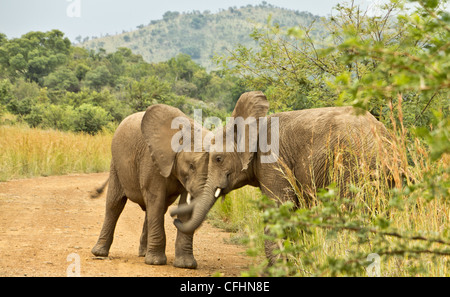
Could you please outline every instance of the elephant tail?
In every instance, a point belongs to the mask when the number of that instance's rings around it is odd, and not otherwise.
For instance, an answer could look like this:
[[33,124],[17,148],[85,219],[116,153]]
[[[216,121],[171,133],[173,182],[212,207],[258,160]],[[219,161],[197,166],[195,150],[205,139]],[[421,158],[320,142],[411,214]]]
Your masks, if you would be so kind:
[[100,196],[104,191],[109,181],[109,176],[108,178],[101,186],[90,192],[90,197],[93,199],[99,198]]

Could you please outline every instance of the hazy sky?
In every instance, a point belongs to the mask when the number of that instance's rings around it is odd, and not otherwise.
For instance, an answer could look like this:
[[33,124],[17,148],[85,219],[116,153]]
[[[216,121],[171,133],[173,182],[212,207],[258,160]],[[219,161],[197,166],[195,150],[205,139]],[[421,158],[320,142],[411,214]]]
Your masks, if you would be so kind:
[[[17,0],[0,0],[0,32],[6,34],[8,38],[19,37],[23,34],[30,31],[47,31],[53,29],[58,29],[62,31],[73,41],[76,36],[97,36],[120,33],[124,30],[133,30],[140,24],[146,25],[152,20],[161,19],[163,14],[167,11],[189,12],[193,10],[217,12],[220,8],[225,9],[232,6],[240,7],[249,4],[256,5],[262,3],[262,0],[163,0],[156,1],[152,0]],[[331,13],[332,7],[343,0],[268,0],[267,2],[275,6],[302,11],[308,11],[314,14],[325,16]],[[379,2],[385,0],[358,0],[354,2]]]

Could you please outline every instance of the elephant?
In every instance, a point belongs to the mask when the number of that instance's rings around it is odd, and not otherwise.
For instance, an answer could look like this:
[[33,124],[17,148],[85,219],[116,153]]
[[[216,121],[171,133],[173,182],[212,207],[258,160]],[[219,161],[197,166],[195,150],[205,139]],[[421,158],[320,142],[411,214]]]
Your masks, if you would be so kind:
[[[98,241],[91,251],[96,256],[107,257],[112,243],[115,227],[118,219],[128,199],[138,204],[145,212],[145,219],[140,240],[139,256],[145,257],[145,263],[152,265],[164,265],[168,262],[165,253],[166,238],[164,227],[164,215],[171,204],[180,196],[179,205],[187,204],[201,194],[207,175],[208,153],[203,151],[196,152],[185,148],[189,143],[183,144],[184,139],[190,138],[196,129],[203,138],[209,131],[193,124],[195,122],[178,109],[167,105],[157,104],[149,107],[146,111],[133,114],[124,119],[118,127],[113,137],[111,146],[112,158],[110,166],[109,185],[107,192],[105,218]],[[193,254],[193,232],[181,232],[177,231],[174,267],[194,269],[198,266]],[[184,119],[188,121],[190,129],[172,128],[174,119]],[[183,140],[175,150],[171,142],[178,132]],[[190,214],[181,216],[182,221],[189,220]],[[98,192],[102,191],[101,187]]]
[[[174,223],[181,232],[192,233],[200,226],[207,213],[219,197],[245,185],[259,187],[262,193],[280,203],[289,200],[293,201],[298,206],[301,202],[298,197],[306,198],[316,189],[326,187],[330,182],[329,170],[333,154],[339,147],[344,149],[340,156],[345,168],[341,185],[341,193],[346,192],[346,187],[351,177],[351,169],[359,165],[355,163],[353,156],[355,151],[360,159],[372,168],[376,165],[379,139],[383,142],[388,136],[386,128],[369,113],[362,111],[357,116],[353,107],[330,107],[282,112],[267,116],[269,105],[264,93],[257,91],[242,94],[238,101],[232,114],[232,118],[242,117],[249,126],[251,122],[246,119],[254,119],[259,127],[266,126],[267,139],[278,140],[272,147],[271,152],[261,148],[261,144],[256,148],[253,142],[262,140],[261,129],[257,129],[258,137],[252,139],[249,132],[244,138],[245,144],[241,150],[238,149],[242,138],[237,137],[236,126],[227,125],[216,133],[209,153],[208,176],[203,192],[191,205],[172,210],[171,216],[191,214],[191,219],[186,222],[175,219]],[[271,250],[266,244],[266,256],[273,261]],[[234,144],[227,145],[227,136],[231,134]],[[262,161],[272,154],[274,162]],[[302,195],[297,195],[294,187],[298,188]],[[217,143],[221,143],[221,147],[217,147]],[[279,129],[272,129],[275,125]],[[226,147],[233,148],[227,151]]]

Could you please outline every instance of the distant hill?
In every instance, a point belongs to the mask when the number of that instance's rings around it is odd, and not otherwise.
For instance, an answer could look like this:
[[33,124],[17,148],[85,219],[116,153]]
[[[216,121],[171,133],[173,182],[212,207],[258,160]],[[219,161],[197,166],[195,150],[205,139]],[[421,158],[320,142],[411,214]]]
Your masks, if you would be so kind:
[[292,27],[298,25],[306,25],[319,18],[308,12],[302,12],[275,7],[269,4],[262,4],[257,6],[250,5],[239,8],[230,8],[213,14],[208,11],[201,12],[195,11],[186,13],[172,12],[166,12],[161,20],[152,21],[147,25],[138,26],[137,30],[116,35],[97,38],[83,42],[80,46],[96,50],[102,48],[111,53],[120,47],[126,47],[131,49],[133,53],[142,55],[147,62],[158,62],[165,61],[181,53],[189,54],[195,62],[211,70],[216,68],[211,58],[216,55],[221,55],[241,44],[247,46],[252,46],[256,44],[249,35],[256,26],[266,24],[270,15],[272,23],[276,23],[283,27]]

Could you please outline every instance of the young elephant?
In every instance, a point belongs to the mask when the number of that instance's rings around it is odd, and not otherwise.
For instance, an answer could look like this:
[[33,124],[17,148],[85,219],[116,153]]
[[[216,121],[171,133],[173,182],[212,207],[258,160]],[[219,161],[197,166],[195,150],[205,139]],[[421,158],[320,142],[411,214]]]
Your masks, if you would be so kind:
[[[193,140],[194,129],[200,129],[194,122],[178,109],[167,105],[157,104],[148,108],[146,112],[137,113],[129,116],[120,124],[115,133],[112,142],[112,157],[106,203],[106,210],[104,222],[98,241],[92,250],[93,255],[104,257],[108,255],[117,221],[128,199],[138,204],[145,212],[145,220],[140,241],[139,256],[145,256],[145,263],[152,265],[164,265],[167,261],[165,253],[166,238],[164,227],[164,215],[169,207],[180,194],[180,204],[190,203],[191,197],[199,196],[206,180],[208,157],[207,152],[182,152],[182,146],[174,150],[171,143],[176,133]],[[173,265],[177,267],[195,269],[197,264],[193,254],[193,232],[177,232],[175,258]],[[182,118],[190,123],[191,129],[171,129],[173,120]],[[190,218],[189,214],[180,217],[182,221],[186,221]],[[202,130],[200,135],[205,136],[208,130]]]
[[[334,107],[284,112],[265,117],[269,107],[268,101],[262,92],[251,92],[243,94],[236,104],[232,117],[236,118],[241,117],[245,120],[246,125],[251,126],[253,118],[259,128],[252,130],[259,135],[249,135],[250,127],[244,129],[246,137],[237,137],[236,126],[227,126],[215,136],[216,145],[211,148],[209,156],[208,177],[203,194],[199,196],[193,204],[173,210],[172,215],[192,213],[191,219],[187,222],[175,220],[175,224],[180,231],[190,234],[198,228],[218,197],[245,185],[258,186],[264,194],[279,201],[291,200],[297,203],[299,198],[292,189],[296,187],[302,191],[304,199],[317,188],[326,187],[329,183],[329,170],[333,161],[333,156],[338,156],[344,170],[341,190],[345,191],[345,186],[350,180],[353,169],[360,164],[365,164],[370,168],[374,168],[379,145],[387,135],[386,128],[367,112],[357,115],[352,107]],[[261,142],[261,138],[266,145],[271,138],[272,151],[268,152]],[[266,251],[270,260],[272,255],[266,244]],[[235,142],[230,145],[226,145],[228,138]],[[274,162],[268,162],[271,152]],[[223,143],[223,148],[217,147],[217,143]],[[244,146],[240,145],[239,140],[244,140]],[[234,137],[226,136],[234,132]],[[288,180],[287,175],[295,178]],[[260,135],[263,131],[268,135]],[[361,163],[355,163],[357,158]],[[232,151],[225,150],[230,147]],[[219,137],[223,140],[218,142]]]

